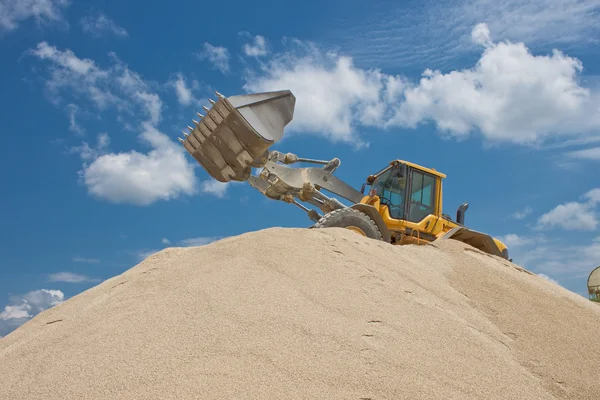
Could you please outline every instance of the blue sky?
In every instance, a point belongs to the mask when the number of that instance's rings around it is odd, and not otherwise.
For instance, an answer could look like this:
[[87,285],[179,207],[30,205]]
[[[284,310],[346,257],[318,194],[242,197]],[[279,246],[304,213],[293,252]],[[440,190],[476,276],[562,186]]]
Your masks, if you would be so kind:
[[600,161],[600,84],[599,1],[591,0],[476,1],[348,1],[310,2],[205,2],[73,2],[65,0],[0,0],[1,103],[3,143],[0,159],[2,236],[0,295],[0,337],[37,313],[128,269],[153,252],[167,247],[205,244],[219,238],[274,226],[307,227],[311,222],[297,207],[265,199],[247,184],[216,184],[180,146],[176,138],[216,90],[226,95],[267,90],[291,89],[297,98],[295,117],[276,149],[304,157],[343,160],[336,174],[359,189],[365,177],[398,157],[437,169],[449,175],[444,184],[444,211],[452,215],[463,201],[471,203],[465,219],[470,227],[504,238],[515,262],[584,296],[587,274],[600,263],[600,179],[595,175]]

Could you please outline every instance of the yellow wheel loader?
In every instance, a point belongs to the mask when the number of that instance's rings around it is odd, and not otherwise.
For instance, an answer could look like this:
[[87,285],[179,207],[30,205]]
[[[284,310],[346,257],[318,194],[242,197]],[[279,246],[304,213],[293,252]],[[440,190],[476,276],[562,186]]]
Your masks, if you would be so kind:
[[[507,247],[500,240],[468,228],[464,224],[464,216],[469,204],[465,203],[458,208],[455,220],[442,212],[442,180],[447,176],[431,168],[426,168],[408,161],[394,160],[378,172],[367,178],[359,192],[332,174],[341,165],[338,157],[328,161],[301,158],[294,154],[268,150],[282,138],[285,126],[293,119],[296,98],[289,90],[269,92],[226,97],[215,91],[219,101],[210,100],[211,108],[204,106],[205,115],[198,113],[199,121],[193,120],[195,126],[183,132],[185,139],[179,138],[186,150],[213,178],[221,182],[245,181],[269,198],[294,204],[304,210],[314,223],[310,228],[342,227],[371,238],[394,244],[423,244],[439,240],[452,239],[464,242],[489,254],[509,259]],[[318,167],[293,168],[286,165],[304,163],[322,165]],[[338,198],[325,194],[324,190],[348,201],[351,205],[345,205]],[[308,208],[300,202],[312,205],[322,212]],[[252,174],[252,168],[263,169],[256,175]]]

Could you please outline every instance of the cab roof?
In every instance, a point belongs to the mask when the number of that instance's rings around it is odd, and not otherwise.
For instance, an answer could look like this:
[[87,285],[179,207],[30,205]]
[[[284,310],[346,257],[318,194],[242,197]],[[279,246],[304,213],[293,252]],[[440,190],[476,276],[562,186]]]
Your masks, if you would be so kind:
[[444,178],[446,178],[446,175],[432,168],[428,168],[408,161],[398,159],[390,162],[391,165],[398,163],[405,164],[411,167],[428,173],[439,177],[443,179]]

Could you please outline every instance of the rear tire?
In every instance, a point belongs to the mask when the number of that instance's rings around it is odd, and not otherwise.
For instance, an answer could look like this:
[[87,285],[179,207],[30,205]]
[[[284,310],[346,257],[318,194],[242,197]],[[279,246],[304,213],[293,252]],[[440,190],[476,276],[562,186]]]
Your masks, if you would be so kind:
[[344,208],[335,210],[323,216],[312,228],[323,228],[336,227],[349,229],[372,239],[378,240],[382,240],[382,234],[374,221],[369,216],[358,210],[351,208]]

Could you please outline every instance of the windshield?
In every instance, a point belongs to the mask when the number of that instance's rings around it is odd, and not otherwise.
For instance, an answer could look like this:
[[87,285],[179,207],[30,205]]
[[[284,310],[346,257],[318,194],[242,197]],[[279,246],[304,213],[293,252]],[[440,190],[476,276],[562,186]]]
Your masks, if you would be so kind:
[[387,205],[389,210],[390,216],[395,219],[404,219],[404,203],[406,183],[406,177],[399,178],[396,176],[397,168],[390,168],[379,176],[373,184],[372,188],[373,188],[380,199],[381,204]]

